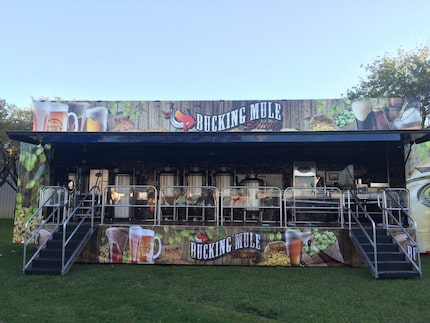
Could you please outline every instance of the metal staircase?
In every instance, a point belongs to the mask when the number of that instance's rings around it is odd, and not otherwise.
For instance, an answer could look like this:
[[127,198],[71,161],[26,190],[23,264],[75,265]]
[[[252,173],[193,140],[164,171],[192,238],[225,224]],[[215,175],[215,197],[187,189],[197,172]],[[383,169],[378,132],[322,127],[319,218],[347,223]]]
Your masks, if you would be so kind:
[[[57,227],[51,238],[39,253],[38,257],[35,258],[24,271],[27,274],[41,274],[62,275],[68,272],[72,264],[80,253],[92,234],[92,230],[90,224],[84,224],[80,226],[73,224],[66,227],[61,225]],[[62,244],[64,240],[68,241],[67,245]]]
[[[416,239],[417,230],[415,222],[409,214],[407,207],[408,203],[408,198],[403,198],[406,196],[403,191],[387,189],[378,198],[378,202],[381,212],[382,223],[377,224],[358,197],[351,192],[348,192],[349,234],[351,239],[374,278],[408,278],[421,277],[422,275],[420,259]],[[406,239],[404,244],[399,243],[393,235],[392,231],[400,232]],[[408,229],[403,226],[402,219],[407,219],[408,225]],[[355,208],[350,206],[354,204]]]
[[375,278],[403,278],[420,277],[421,275],[419,270],[415,267],[413,262],[408,257],[387,229],[376,229],[376,243],[374,246],[371,240],[372,233],[372,229],[367,229],[365,232],[360,229],[351,229],[350,236],[354,244],[360,253],[364,261]]
[[[69,209],[68,192],[62,187],[47,187],[42,190],[40,198],[41,204],[39,208],[29,219],[25,224],[24,243],[23,270],[24,274],[34,274],[63,275],[67,273],[91,237],[95,229],[94,222],[94,217],[95,211],[100,205],[99,190],[96,186],[88,192],[77,204],[75,208]],[[46,238],[38,247],[38,248],[27,261],[27,249],[40,237],[42,232],[50,232]],[[91,201],[91,207],[85,207],[86,213],[80,213],[80,217],[76,221],[76,214],[90,197]],[[37,228],[34,232],[30,233],[28,228],[37,220]],[[49,212],[46,216],[42,214]]]

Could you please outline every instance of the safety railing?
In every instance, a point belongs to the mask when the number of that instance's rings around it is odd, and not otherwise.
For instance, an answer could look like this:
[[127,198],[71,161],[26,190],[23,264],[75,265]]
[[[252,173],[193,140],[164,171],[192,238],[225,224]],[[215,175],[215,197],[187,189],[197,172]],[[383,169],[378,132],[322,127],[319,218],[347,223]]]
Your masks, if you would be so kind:
[[257,224],[265,226],[271,225],[278,226],[283,226],[282,209],[282,194],[280,189],[276,187],[264,186],[226,186],[221,191],[220,203],[221,207],[221,225],[230,224],[244,225]]
[[343,193],[339,188],[333,187],[317,187],[311,188],[293,187],[289,187],[284,190],[284,215],[287,225],[308,224],[329,224],[333,226],[343,227],[344,223],[344,219],[343,212],[344,208]]
[[182,224],[197,223],[219,225],[219,207],[218,203],[219,193],[217,188],[212,186],[163,186],[160,190],[158,209],[158,224]]
[[156,211],[158,196],[158,191],[154,186],[146,185],[110,185],[104,188],[102,202],[101,224],[107,220],[112,221],[117,220],[119,221],[124,220],[128,221],[139,220],[156,225],[157,223],[157,216]]
[[[383,222],[385,226],[389,226],[391,224],[396,224],[400,223],[406,225],[408,220],[408,216],[410,212],[410,194],[407,189],[399,188],[387,188],[381,191],[380,198],[379,206],[383,211]],[[392,215],[396,217],[397,221],[390,221],[388,211]],[[404,224],[403,221],[407,221]]]
[[[352,191],[348,190],[346,194],[345,204],[348,211],[348,227],[350,234],[353,228],[361,231],[368,243],[372,246],[373,252],[373,263],[372,260],[369,264],[371,270],[377,275],[378,273],[378,267],[377,244],[377,233],[376,229],[377,225],[376,223],[365,207],[362,202]],[[360,215],[368,222],[367,227],[364,226],[361,219],[360,220]],[[370,223],[370,232],[368,229]]]
[[[63,235],[62,240],[62,257],[61,261],[62,267],[62,275],[66,272],[74,261],[87,239],[94,232],[94,222],[95,210],[101,205],[100,190],[99,186],[94,186],[80,199],[73,210],[65,219],[62,224],[62,231]],[[74,248],[72,253],[66,258],[66,250],[78,233],[85,233],[80,239],[80,243]],[[79,221],[74,223],[75,214],[84,203],[87,201],[90,196],[91,207],[87,209],[85,213],[79,217]],[[90,224],[89,228],[82,231],[84,224]]]
[[395,229],[400,232],[405,241],[398,243],[401,248],[418,272],[422,275],[421,265],[421,261],[419,253],[419,249],[417,241],[419,241],[417,224],[409,212],[409,191],[405,189],[396,189],[384,189],[382,193],[382,206],[384,217],[384,225],[387,230],[391,232],[391,229]]
[[[40,192],[39,203],[39,207],[28,219],[24,225],[24,237],[23,260],[23,271],[25,271],[43,248],[52,236],[55,230],[63,220],[66,215],[66,209],[68,201],[68,193],[65,187],[59,186],[45,186]],[[32,244],[37,244],[38,248],[27,261],[28,246]],[[44,241],[38,242],[42,232],[42,229],[49,233]],[[44,213],[48,213],[45,216]]]

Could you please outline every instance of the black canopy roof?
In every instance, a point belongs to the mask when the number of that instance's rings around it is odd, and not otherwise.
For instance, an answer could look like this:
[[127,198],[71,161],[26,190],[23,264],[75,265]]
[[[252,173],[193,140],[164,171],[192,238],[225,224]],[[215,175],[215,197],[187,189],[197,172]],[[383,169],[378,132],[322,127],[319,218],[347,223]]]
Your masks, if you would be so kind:
[[8,131],[10,139],[34,144],[57,143],[88,143],[149,143],[165,144],[170,143],[204,143],[208,144],[213,143],[283,143],[329,142],[367,142],[390,141],[415,142],[418,143],[430,140],[430,129],[425,129],[421,130],[389,130],[357,131],[303,131],[281,132],[213,132],[208,133],[200,132],[190,132],[186,133],[176,132],[83,132],[76,133],[70,132],[43,132],[21,131]]

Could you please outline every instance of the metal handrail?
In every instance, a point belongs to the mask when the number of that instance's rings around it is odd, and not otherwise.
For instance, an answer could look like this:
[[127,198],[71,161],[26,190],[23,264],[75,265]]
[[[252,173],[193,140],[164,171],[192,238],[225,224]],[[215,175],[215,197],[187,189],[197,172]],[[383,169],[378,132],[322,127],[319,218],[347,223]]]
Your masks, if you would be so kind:
[[[352,217],[355,222],[361,230],[368,241],[369,241],[373,248],[373,255],[374,265],[370,264],[374,268],[375,277],[378,278],[378,261],[377,252],[376,229],[376,224],[358,197],[349,189],[347,192],[347,198],[348,220],[348,225],[350,236],[352,229]],[[354,201],[357,206],[358,206],[365,216],[370,222],[372,227],[372,238],[368,233],[368,232],[359,219],[358,216],[353,210],[351,206],[351,196]]]
[[[24,225],[23,271],[24,272],[44,247],[52,236],[55,230],[52,230],[50,234],[44,242],[40,245],[31,258],[27,262],[27,246],[40,235],[40,231],[45,228],[47,224],[55,223],[55,217],[57,214],[57,228],[59,225],[59,215],[62,208],[65,215],[68,197],[66,188],[61,186],[46,186],[40,191],[39,207],[30,217]],[[38,227],[30,237],[28,237],[28,228],[30,224],[38,216]],[[47,207],[53,207],[53,209],[46,219],[42,221],[42,210]],[[45,196],[47,191],[53,191],[48,197]],[[64,199],[60,199],[62,195]],[[54,199],[58,196],[57,200]]]
[[[266,210],[279,210],[279,226],[283,227],[282,208],[282,192],[278,187],[268,186],[226,186],[221,189],[220,200],[220,224],[223,225],[225,220],[224,211],[230,209],[233,215],[233,210],[237,209],[247,211],[260,211],[260,222],[278,222],[276,221],[264,221],[262,212]],[[267,197],[274,198],[272,205],[263,205],[260,200]],[[249,194],[255,194],[251,202],[247,199]],[[242,197],[243,199],[242,203],[237,203],[240,205],[235,205],[233,201],[240,201]],[[240,194],[232,194],[235,192],[240,192]],[[243,222],[246,222],[244,217]],[[238,221],[242,222],[242,220]]]
[[[189,211],[190,208],[195,209],[201,209],[203,213],[206,210],[214,210],[214,221],[218,227],[219,223],[219,202],[218,204],[219,192],[215,186],[163,186],[160,190],[159,197],[157,201],[158,205],[157,210],[157,224],[160,225],[163,217],[162,210],[172,208],[173,210],[173,220],[177,220],[176,217],[177,216],[176,211],[180,208],[184,208],[186,212],[186,219],[188,219]],[[200,196],[197,192],[201,192],[204,190],[209,193],[207,200],[203,199],[202,203],[197,202]],[[176,198],[176,200],[173,193],[176,189],[183,193]],[[207,204],[207,201],[213,201],[213,204]],[[195,195],[193,199],[193,194]]]
[[[62,269],[61,271],[63,275],[67,269],[72,262],[74,258],[75,254],[72,254],[69,258],[67,262],[65,262],[65,258],[66,248],[74,236],[78,231],[85,221],[90,217],[90,232],[93,233],[94,223],[94,212],[95,208],[100,206],[100,189],[98,186],[94,186],[83,196],[73,210],[65,219],[62,224],[63,228],[62,247],[62,260],[61,258]],[[67,226],[74,217],[78,209],[82,206],[89,196],[91,196],[91,207],[87,210],[78,223],[74,228],[66,240]]]
[[[409,191],[405,189],[384,189],[382,193],[383,199],[382,198],[383,204],[382,208],[384,213],[384,217],[386,217],[386,221],[384,221],[384,226],[385,224],[387,231],[389,228],[389,220],[394,221],[396,229],[400,229],[406,236],[412,248],[415,248],[417,256],[417,262],[413,257],[408,251],[403,248],[402,244],[397,243],[422,277],[421,262],[419,253],[418,238],[418,231],[417,224],[413,217],[409,214],[408,209],[401,205],[400,203],[392,193],[397,193],[400,191],[405,194],[406,197],[409,198]],[[396,210],[401,212],[408,220],[408,224],[412,227],[415,237],[411,236],[407,229],[403,227],[402,223],[400,222],[392,212],[392,210]],[[388,207],[388,197],[391,203],[394,203],[395,207]],[[409,199],[406,204],[409,208]]]
[[[104,188],[102,198],[101,207],[102,205],[101,216],[101,224],[103,224],[105,217],[107,208],[127,208],[125,207],[134,208],[141,208],[141,207],[154,209],[153,222],[155,226],[157,223],[157,215],[155,210],[157,210],[158,197],[158,193],[157,189],[153,186],[149,185],[109,185]],[[135,194],[141,192],[152,193],[155,195],[151,199],[153,200],[153,204],[149,202],[149,196],[148,199],[148,203],[145,205],[134,203],[111,203],[108,200],[108,196],[111,192],[112,189],[122,191],[126,191],[130,194]]]
[[[321,212],[332,213],[338,213],[338,216],[340,227],[344,228],[344,222],[343,209],[344,199],[342,191],[338,188],[334,187],[314,187],[310,188],[296,187],[289,187],[284,190],[283,201],[284,199],[284,217],[286,217],[289,209],[294,214],[301,209],[304,212],[311,211],[315,213]],[[293,222],[307,222],[305,221],[299,221],[293,218]],[[302,204],[300,206],[296,203]],[[285,223],[287,223],[286,218]]]

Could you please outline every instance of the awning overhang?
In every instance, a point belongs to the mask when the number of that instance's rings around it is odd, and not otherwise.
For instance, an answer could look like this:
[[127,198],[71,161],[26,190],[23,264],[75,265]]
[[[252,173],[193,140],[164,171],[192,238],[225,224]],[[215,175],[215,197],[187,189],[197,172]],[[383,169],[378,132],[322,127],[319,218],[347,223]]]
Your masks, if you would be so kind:
[[71,143],[78,144],[103,143],[118,144],[125,143],[129,144],[134,143],[162,144],[179,143],[199,144],[234,143],[314,143],[359,142],[389,142],[418,143],[430,140],[430,130],[400,131],[388,130],[372,131],[334,131],[282,132],[223,132],[213,133],[191,132],[187,133],[169,132],[96,132],[92,133],[84,132],[80,133],[66,132],[42,132],[20,131],[9,131],[8,134],[10,139],[33,144],[59,143],[64,144]]
[[78,168],[93,169],[120,169],[125,172],[130,172],[136,169],[156,169],[167,165],[181,167],[197,164],[208,168],[222,166],[235,168],[251,169],[256,172],[284,172],[286,165],[298,160],[320,160],[330,164],[356,162],[360,164],[366,164],[369,158],[377,164],[383,165],[388,157],[403,161],[404,157],[403,145],[428,138],[430,131],[414,132],[383,130],[377,131],[267,132],[241,132],[205,133],[191,132],[187,133],[173,132],[113,132],[89,133],[12,131],[8,133],[11,139],[33,144],[52,144],[51,167],[56,168],[58,173],[72,171]]

